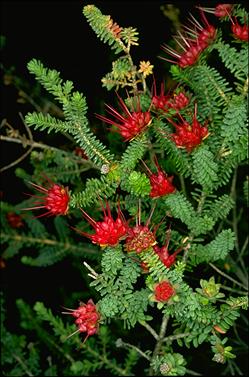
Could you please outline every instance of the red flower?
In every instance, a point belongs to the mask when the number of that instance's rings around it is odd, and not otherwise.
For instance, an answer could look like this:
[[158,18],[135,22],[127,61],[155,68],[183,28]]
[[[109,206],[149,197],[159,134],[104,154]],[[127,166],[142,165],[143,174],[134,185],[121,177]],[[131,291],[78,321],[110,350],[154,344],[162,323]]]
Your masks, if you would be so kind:
[[217,4],[215,8],[202,7],[198,7],[199,9],[204,11],[205,12],[214,14],[217,17],[221,18],[225,17],[231,12],[233,5],[231,4]]
[[238,22],[236,18],[235,17],[235,22],[233,21],[231,17],[230,17],[232,24],[231,31],[232,29],[233,36],[237,39],[244,41],[248,41],[248,34],[249,28],[247,24],[241,25]]
[[222,18],[226,16],[227,16],[228,13],[231,12],[233,5],[231,4],[218,4],[215,8],[214,15],[215,13],[215,16]]
[[9,212],[6,214],[6,218],[9,224],[12,228],[19,228],[23,226],[24,225],[22,219],[23,218],[19,215],[13,212]]
[[157,245],[153,246],[153,248],[156,253],[157,254],[164,265],[169,268],[175,263],[176,257],[179,252],[184,248],[180,248],[176,250],[173,254],[169,254],[168,249],[170,238],[170,231],[168,231],[167,239],[166,241],[166,245],[162,247],[160,247]]
[[172,101],[172,102],[169,103],[170,107],[171,107],[176,110],[179,110],[186,107],[189,103],[189,98],[182,92],[178,93],[180,94],[174,94]]
[[167,281],[162,281],[162,282],[157,284],[154,289],[155,299],[160,302],[165,302],[169,300],[175,293],[175,291],[171,284]]
[[119,95],[118,94],[118,98],[120,106],[123,111],[124,115],[119,114],[115,109],[108,105],[106,105],[108,113],[112,115],[116,120],[112,120],[104,116],[97,114],[97,117],[103,121],[109,124],[116,126],[118,130],[116,131],[121,135],[122,135],[125,141],[132,140],[136,136],[142,132],[152,121],[150,111],[142,112],[139,100],[137,98],[137,107],[135,111],[134,107],[131,113],[129,110]]
[[160,109],[164,111],[167,111],[168,103],[171,97],[170,95],[165,95],[164,93],[165,89],[164,87],[164,83],[161,83],[161,88],[160,93],[158,96],[157,93],[156,84],[154,80],[153,87],[152,104],[156,109]]
[[169,108],[172,108],[176,110],[179,110],[187,106],[189,102],[189,98],[182,92],[181,92],[177,94],[173,94],[172,98],[170,94],[166,95],[164,93],[164,83],[161,83],[161,86],[160,95],[157,95],[157,92],[155,82],[154,83],[153,88],[153,92],[152,103],[156,109],[160,109],[164,111],[165,112],[167,112]]
[[127,252],[135,251],[138,254],[147,249],[153,246],[157,243],[155,237],[155,235],[157,228],[152,232],[149,228],[149,225],[150,221],[155,209],[154,205],[152,209],[148,219],[145,225],[141,225],[141,202],[139,201],[138,211],[138,215],[136,219],[136,224],[137,225],[132,228],[128,228],[127,239],[126,237],[125,246]]
[[147,170],[149,174],[150,184],[151,186],[150,197],[155,198],[169,194],[175,192],[176,189],[172,183],[173,179],[173,176],[168,177],[166,173],[160,168],[156,156],[154,159],[155,164],[157,168],[157,174],[152,173],[151,171],[146,164],[142,161]]
[[95,305],[91,299],[89,300],[88,300],[87,304],[81,303],[79,307],[76,309],[71,309],[65,308],[69,311],[67,312],[62,312],[63,314],[67,314],[71,315],[76,318],[75,323],[76,324],[78,328],[75,332],[68,336],[68,338],[75,334],[79,332],[84,332],[88,333],[84,341],[85,342],[88,337],[95,334],[98,330],[99,325],[100,315],[97,310]]
[[176,133],[172,134],[171,136],[177,147],[182,148],[186,148],[187,152],[191,152],[197,145],[201,144],[202,140],[208,137],[208,130],[205,123],[204,127],[198,122],[197,117],[197,104],[195,104],[195,109],[193,118],[191,126],[187,121],[183,119],[179,112],[178,115],[183,123],[180,125],[177,124],[169,118],[166,119],[176,128]]
[[89,216],[86,212],[81,209],[81,211],[86,220],[92,225],[95,230],[95,234],[91,234],[84,232],[77,230],[79,229],[72,228],[74,229],[84,236],[91,239],[92,243],[100,245],[102,247],[109,246],[113,246],[117,245],[120,239],[125,236],[128,230],[128,226],[121,211],[118,206],[118,216],[116,220],[114,220],[111,214],[110,208],[108,203],[106,201],[106,210],[103,206],[104,217],[104,221],[96,221]]
[[44,208],[48,211],[43,214],[36,217],[51,216],[66,215],[68,211],[70,196],[69,198],[68,187],[64,188],[62,185],[55,184],[47,178],[51,186],[47,189],[31,182],[29,182],[35,189],[43,194],[43,196],[30,195],[40,199],[34,203],[36,206],[28,208],[23,208],[23,210],[29,210],[40,209]]
[[178,31],[178,36],[173,37],[183,52],[178,52],[167,46],[161,46],[167,53],[176,58],[175,61],[163,58],[163,59],[172,63],[177,64],[182,68],[195,64],[198,59],[201,52],[208,47],[208,46],[214,39],[216,35],[216,30],[214,26],[210,25],[204,14],[202,8],[200,8],[202,20],[205,26],[202,26],[191,14],[191,18],[189,20],[192,25],[190,26],[182,26],[186,30],[184,34]]

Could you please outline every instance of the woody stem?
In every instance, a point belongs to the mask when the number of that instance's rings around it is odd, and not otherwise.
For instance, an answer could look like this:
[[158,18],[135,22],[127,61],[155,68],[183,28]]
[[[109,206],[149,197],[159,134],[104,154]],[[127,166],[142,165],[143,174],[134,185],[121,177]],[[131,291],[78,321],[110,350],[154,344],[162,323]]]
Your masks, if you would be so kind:
[[[169,318],[168,316],[164,315],[162,321],[160,331],[158,337],[158,339],[153,352],[151,359],[152,360],[158,355],[161,349],[162,345],[163,344],[166,331]],[[149,376],[153,376],[154,375],[154,371],[152,367],[150,367],[149,372]]]

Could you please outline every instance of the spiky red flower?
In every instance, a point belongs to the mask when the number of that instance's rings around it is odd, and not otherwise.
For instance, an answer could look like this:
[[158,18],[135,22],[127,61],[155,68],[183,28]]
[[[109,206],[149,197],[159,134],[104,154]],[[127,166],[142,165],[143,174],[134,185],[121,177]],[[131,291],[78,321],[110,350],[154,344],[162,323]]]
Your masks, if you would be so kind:
[[78,329],[70,335],[69,334],[68,338],[79,332],[85,332],[87,333],[86,337],[84,341],[85,342],[88,337],[95,334],[98,330],[99,326],[100,315],[92,299],[89,299],[87,303],[88,304],[80,303],[80,306],[76,309],[71,309],[65,308],[69,311],[67,312],[62,312],[63,314],[67,314],[71,315],[76,318],[75,323],[77,325]]
[[185,108],[189,103],[189,98],[184,94],[186,93],[181,92],[177,94],[174,94],[172,99],[170,103],[169,104],[173,109],[178,110]]
[[167,238],[165,246],[160,247],[157,245],[153,246],[153,248],[156,253],[159,257],[162,262],[166,267],[170,268],[175,262],[177,254],[183,249],[182,247],[177,249],[173,254],[169,254],[168,248],[170,240],[170,230],[168,230],[167,234]]
[[230,17],[232,23],[232,27],[231,28],[234,38],[244,41],[248,41],[248,36],[249,26],[245,23],[244,25],[240,25],[237,20],[237,18],[235,18],[235,21]]
[[151,186],[150,197],[155,198],[169,194],[175,192],[176,188],[175,187],[172,183],[173,179],[173,176],[168,176],[160,167],[157,160],[156,156],[155,155],[154,160],[157,170],[157,174],[153,173],[152,172],[144,162],[142,161],[148,172]]
[[56,184],[47,178],[49,182],[50,186],[47,188],[45,188],[36,184],[29,182],[35,189],[43,194],[43,196],[29,195],[39,199],[39,201],[34,202],[35,206],[28,208],[23,208],[23,210],[32,210],[45,208],[47,211],[43,214],[36,217],[51,216],[66,215],[68,211],[70,198],[69,195],[68,188],[61,185]]
[[216,17],[222,18],[228,15],[226,14],[229,13],[230,13],[232,9],[233,5],[231,4],[220,4],[216,5],[214,13]]
[[116,127],[119,134],[123,136],[125,142],[133,139],[136,136],[143,132],[145,129],[152,121],[150,111],[142,112],[140,102],[138,97],[137,100],[137,104],[136,109],[133,108],[131,113],[119,95],[117,95],[119,101],[120,107],[123,111],[123,115],[119,114],[112,106],[106,105],[108,113],[112,115],[115,119],[113,120],[101,115],[96,114],[97,117],[103,121]]
[[179,118],[181,119],[182,123],[181,125],[175,123],[172,119],[168,118],[167,119],[176,129],[176,133],[172,134],[171,137],[175,143],[179,148],[186,148],[187,151],[190,152],[197,146],[209,135],[208,130],[206,126],[207,121],[203,127],[198,121],[197,118],[197,103],[195,105],[194,115],[192,121],[192,125],[190,124],[178,113]]
[[191,18],[189,20],[192,26],[183,26],[184,32],[182,34],[179,30],[177,35],[173,37],[181,49],[181,52],[176,51],[171,48],[167,46],[161,46],[165,51],[176,59],[175,62],[169,59],[163,58],[165,60],[174,64],[178,64],[182,68],[189,66],[194,65],[198,59],[202,51],[207,48],[210,43],[215,39],[216,35],[216,30],[214,26],[210,25],[202,9],[200,8],[201,15],[204,26],[203,26],[194,18],[192,14],[190,16]]
[[24,225],[22,219],[23,218],[19,215],[13,212],[9,212],[6,214],[6,218],[10,226],[10,227],[15,228],[19,228],[23,226]]
[[233,5],[234,4],[218,4],[214,7],[216,8],[208,7],[197,7],[201,10],[205,12],[214,14],[217,17],[221,18],[225,17],[231,12]]
[[115,221],[111,214],[110,208],[108,202],[106,202],[106,208],[103,207],[104,217],[104,221],[96,221],[89,216],[86,212],[81,209],[81,211],[84,217],[92,226],[95,230],[95,234],[91,234],[84,232],[77,230],[79,229],[72,228],[74,229],[84,236],[91,239],[92,243],[100,245],[102,247],[110,246],[114,246],[118,244],[119,240],[124,237],[127,233],[128,229],[128,225],[118,205],[118,216]]
[[165,90],[164,83],[161,83],[160,93],[158,96],[155,80],[153,84],[152,99],[152,104],[156,109],[160,109],[164,111],[167,111],[168,109],[168,104],[171,97],[168,93],[166,96],[164,92]]
[[169,300],[175,293],[175,291],[171,284],[167,281],[163,281],[159,283],[154,287],[154,291],[155,299],[159,302],[165,302]]
[[184,94],[186,93],[181,92],[177,94],[175,92],[172,97],[170,94],[165,95],[164,90],[164,83],[161,83],[160,95],[157,95],[156,85],[154,81],[153,90],[152,103],[154,107],[154,108],[164,110],[162,111],[166,112],[171,108],[176,109],[174,110],[179,110],[187,106],[189,102],[189,98]]

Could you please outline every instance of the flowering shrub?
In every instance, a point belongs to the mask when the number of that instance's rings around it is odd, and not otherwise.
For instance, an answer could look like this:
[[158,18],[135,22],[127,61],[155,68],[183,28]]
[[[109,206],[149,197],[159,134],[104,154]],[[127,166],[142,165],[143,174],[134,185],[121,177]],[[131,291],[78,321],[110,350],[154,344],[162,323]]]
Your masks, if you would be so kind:
[[[145,60],[135,63],[133,50],[139,44],[138,31],[132,27],[121,27],[94,5],[84,5],[83,15],[99,39],[110,46],[114,56],[119,55],[112,63],[112,70],[102,80],[103,88],[116,91],[112,105],[106,104],[102,114],[96,114],[96,123],[106,137],[98,137],[87,118],[87,97],[75,90],[72,81],[63,81],[58,71],[45,67],[41,61],[33,58],[28,64],[28,70],[60,105],[62,114],[60,118],[45,112],[28,112],[25,117],[25,126],[44,131],[65,133],[75,142],[71,151],[55,148],[44,148],[42,156],[35,151],[31,152],[32,175],[19,168],[16,174],[42,195],[28,194],[29,198],[15,207],[3,201],[3,241],[7,246],[2,255],[3,262],[22,250],[22,261],[25,265],[40,267],[50,266],[72,256],[83,276],[85,288],[69,297],[65,297],[61,307],[74,305],[79,308],[61,312],[75,318],[62,319],[58,309],[56,316],[40,302],[36,303],[33,310],[21,300],[16,301],[22,315],[22,326],[26,329],[33,329],[54,349],[65,357],[65,369],[47,369],[45,375],[94,375],[97,368],[104,373],[107,369],[114,375],[134,375],[137,371],[143,375],[172,375],[199,374],[195,361],[187,350],[191,347],[202,354],[205,346],[212,363],[224,364],[224,374],[240,370],[235,361],[237,354],[236,343],[238,318],[248,306],[246,272],[243,259],[248,241],[239,227],[243,212],[237,212],[237,205],[246,202],[248,182],[244,171],[247,155],[246,111],[248,84],[248,24],[246,11],[238,4],[219,4],[214,8],[197,7],[197,16],[190,15],[188,23],[182,26],[168,46],[162,46],[162,60],[166,61],[165,70],[173,80],[172,87],[166,90],[167,83],[162,82],[159,95],[156,88],[156,65]],[[4,329],[4,348],[23,347],[21,339],[13,337]],[[53,329],[56,341],[46,332],[45,322],[49,322]],[[232,33],[228,36],[222,30],[228,26]],[[32,376],[34,364],[27,357]],[[116,358],[117,348],[126,355]],[[118,140],[120,147],[116,146],[107,140]],[[45,172],[48,183],[42,183]],[[53,223],[57,234],[50,231]]]

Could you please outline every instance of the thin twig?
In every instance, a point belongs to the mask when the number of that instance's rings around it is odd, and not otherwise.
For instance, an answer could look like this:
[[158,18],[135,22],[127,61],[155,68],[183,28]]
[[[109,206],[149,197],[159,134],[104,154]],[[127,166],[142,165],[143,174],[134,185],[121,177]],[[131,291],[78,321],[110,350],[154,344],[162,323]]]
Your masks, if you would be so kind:
[[154,329],[146,322],[145,321],[141,321],[140,324],[146,328],[157,341],[158,339],[158,335]]
[[26,374],[31,377],[35,376],[28,370],[28,369],[26,365],[20,357],[14,354],[13,355],[14,357],[21,366]]
[[244,288],[246,290],[248,290],[247,287],[246,288],[243,284],[232,278],[228,275],[222,271],[214,265],[211,263],[208,264],[221,275],[231,281],[235,284],[240,286]]
[[[162,346],[166,331],[169,318],[168,316],[164,315],[162,321],[160,330],[157,342],[154,349],[151,359],[151,360],[155,358],[159,353],[161,349],[161,345]],[[154,375],[154,371],[152,365],[149,370],[149,376],[153,376]]]
[[150,361],[150,357],[143,352],[142,350],[135,346],[131,344],[125,342],[121,339],[118,339],[118,347],[128,348],[132,348],[133,349],[143,357],[149,361]]
[[4,171],[9,169],[18,164],[23,160],[30,154],[33,149],[33,146],[31,146],[28,151],[27,151],[22,155],[14,161],[7,165],[6,165],[0,169],[0,173],[2,173]]
[[188,332],[186,333],[182,333],[174,335],[169,336],[164,338],[163,341],[164,342],[170,342],[177,339],[183,338],[190,335],[192,333]]
[[221,289],[236,293],[236,294],[241,295],[239,294],[245,295],[249,292],[245,291],[243,291],[235,289],[222,285],[221,284]]
[[202,376],[202,374],[192,370],[188,369],[186,369],[187,374],[195,376]]
[[237,253],[239,253],[238,233],[238,226],[237,215],[236,196],[236,191],[237,173],[237,168],[235,168],[231,186],[231,190],[230,195],[231,197],[234,201],[234,205],[232,210],[233,214],[233,221],[232,219],[233,230],[235,234],[236,238],[235,241],[235,245]]
[[94,279],[97,279],[99,275],[88,263],[84,261],[83,264],[91,273],[92,274],[87,274]]

